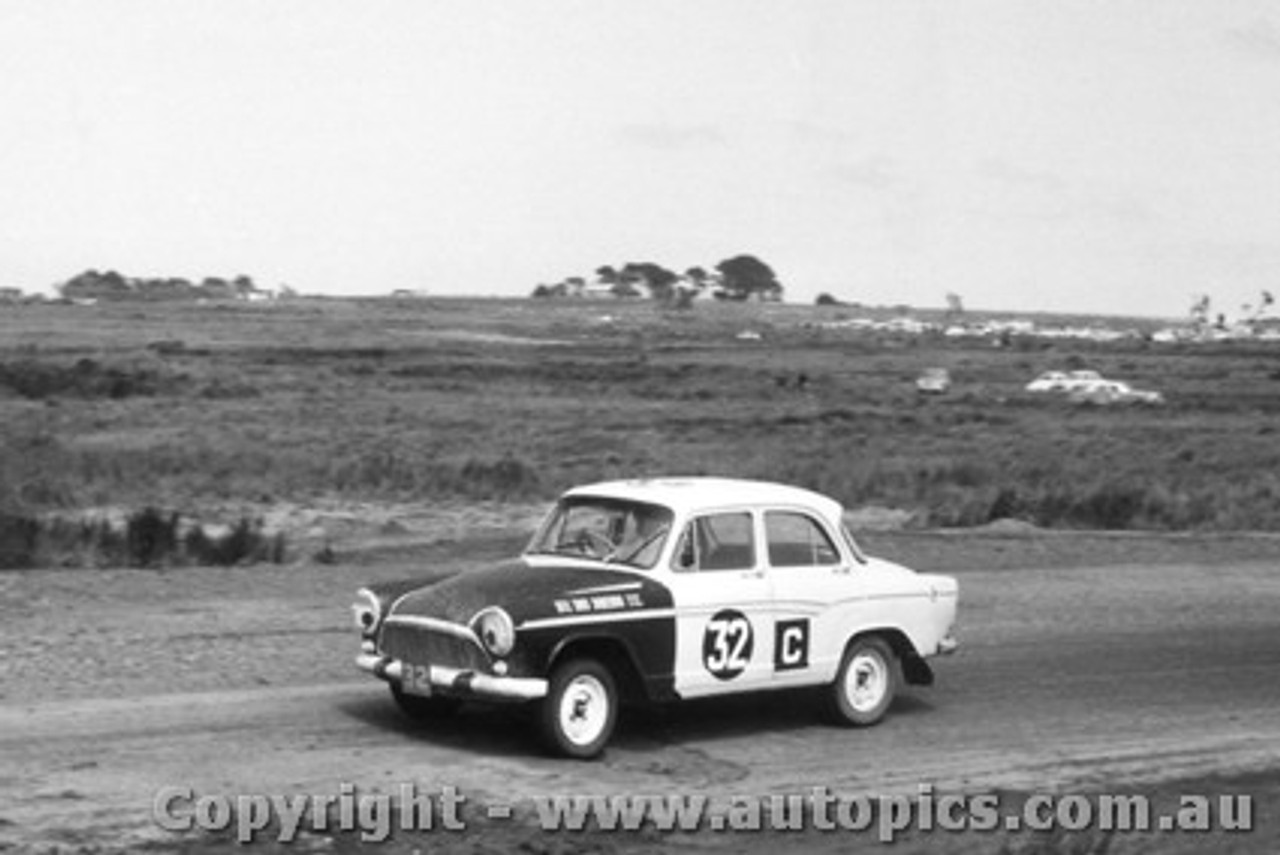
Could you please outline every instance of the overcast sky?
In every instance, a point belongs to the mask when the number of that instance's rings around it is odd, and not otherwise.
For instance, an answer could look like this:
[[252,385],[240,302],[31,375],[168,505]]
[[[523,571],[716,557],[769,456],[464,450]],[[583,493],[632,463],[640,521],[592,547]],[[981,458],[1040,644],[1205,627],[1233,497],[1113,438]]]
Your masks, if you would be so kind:
[[303,293],[384,294],[403,287],[438,294],[525,295],[536,285],[631,261],[653,261],[678,271],[749,252],[774,267],[791,300],[809,302],[820,292],[873,304],[943,305],[949,291],[976,308],[1182,315],[1199,293],[1233,316],[1264,289],[1280,292],[1280,7],[1271,0],[880,0],[402,0],[0,0],[0,285],[39,291],[90,267],[137,276],[251,276],[263,287],[287,283]]

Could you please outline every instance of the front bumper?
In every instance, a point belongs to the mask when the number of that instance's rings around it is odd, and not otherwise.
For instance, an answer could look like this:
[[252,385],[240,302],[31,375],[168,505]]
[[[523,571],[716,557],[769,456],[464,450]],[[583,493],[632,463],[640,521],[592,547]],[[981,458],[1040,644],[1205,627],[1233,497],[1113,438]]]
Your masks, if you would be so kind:
[[[429,678],[433,689],[438,689],[444,694],[459,697],[499,701],[525,701],[543,698],[548,694],[548,681],[540,678],[524,678],[497,676],[466,669],[460,669],[437,665],[429,665]],[[396,685],[401,685],[404,665],[401,661],[372,652],[364,651],[356,657],[356,666],[364,671]]]

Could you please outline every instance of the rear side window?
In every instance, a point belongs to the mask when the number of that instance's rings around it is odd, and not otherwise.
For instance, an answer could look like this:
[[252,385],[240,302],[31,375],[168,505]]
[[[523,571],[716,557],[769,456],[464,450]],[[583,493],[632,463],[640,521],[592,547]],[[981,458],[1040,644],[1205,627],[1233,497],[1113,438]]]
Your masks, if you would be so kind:
[[765,524],[769,562],[773,567],[813,566],[838,564],[840,559],[838,550],[823,528],[813,519],[805,514],[794,512],[770,511],[765,514]]
[[680,571],[747,570],[755,566],[755,547],[751,513],[740,512],[708,515],[694,519],[685,528],[675,554],[675,569]]

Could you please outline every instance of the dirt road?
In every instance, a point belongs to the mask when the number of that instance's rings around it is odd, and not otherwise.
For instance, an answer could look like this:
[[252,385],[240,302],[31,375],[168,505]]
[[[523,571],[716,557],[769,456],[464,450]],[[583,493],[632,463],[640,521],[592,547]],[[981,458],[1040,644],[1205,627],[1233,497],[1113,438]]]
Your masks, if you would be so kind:
[[603,762],[571,763],[544,758],[516,712],[472,710],[437,728],[412,727],[400,718],[381,684],[360,677],[350,664],[357,644],[347,610],[351,591],[368,578],[404,575],[405,567],[322,566],[196,571],[29,572],[0,576],[0,693],[0,847],[90,849],[177,844],[151,821],[153,797],[165,786],[217,794],[335,792],[343,781],[366,791],[412,782],[427,792],[454,785],[475,804],[552,793],[783,793],[824,786],[839,792],[914,792],[923,781],[942,791],[1112,789],[1209,774],[1280,770],[1280,567],[1267,562],[1219,566],[1153,566],[961,572],[961,653],[937,663],[938,685],[904,694],[883,726],[859,732],[823,726],[800,695],[774,695],[629,714]]

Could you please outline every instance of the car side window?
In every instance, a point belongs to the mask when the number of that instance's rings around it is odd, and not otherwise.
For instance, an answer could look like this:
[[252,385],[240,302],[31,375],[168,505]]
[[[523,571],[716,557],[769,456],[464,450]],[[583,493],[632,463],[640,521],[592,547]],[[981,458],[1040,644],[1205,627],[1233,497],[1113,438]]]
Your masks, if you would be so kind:
[[770,511],[765,513],[765,524],[769,562],[774,567],[832,565],[840,563],[839,552],[826,532],[817,522],[807,515],[795,512]]
[[674,556],[675,571],[686,572],[751,569],[755,564],[755,549],[751,515],[747,511],[706,515],[692,520],[683,531]]

